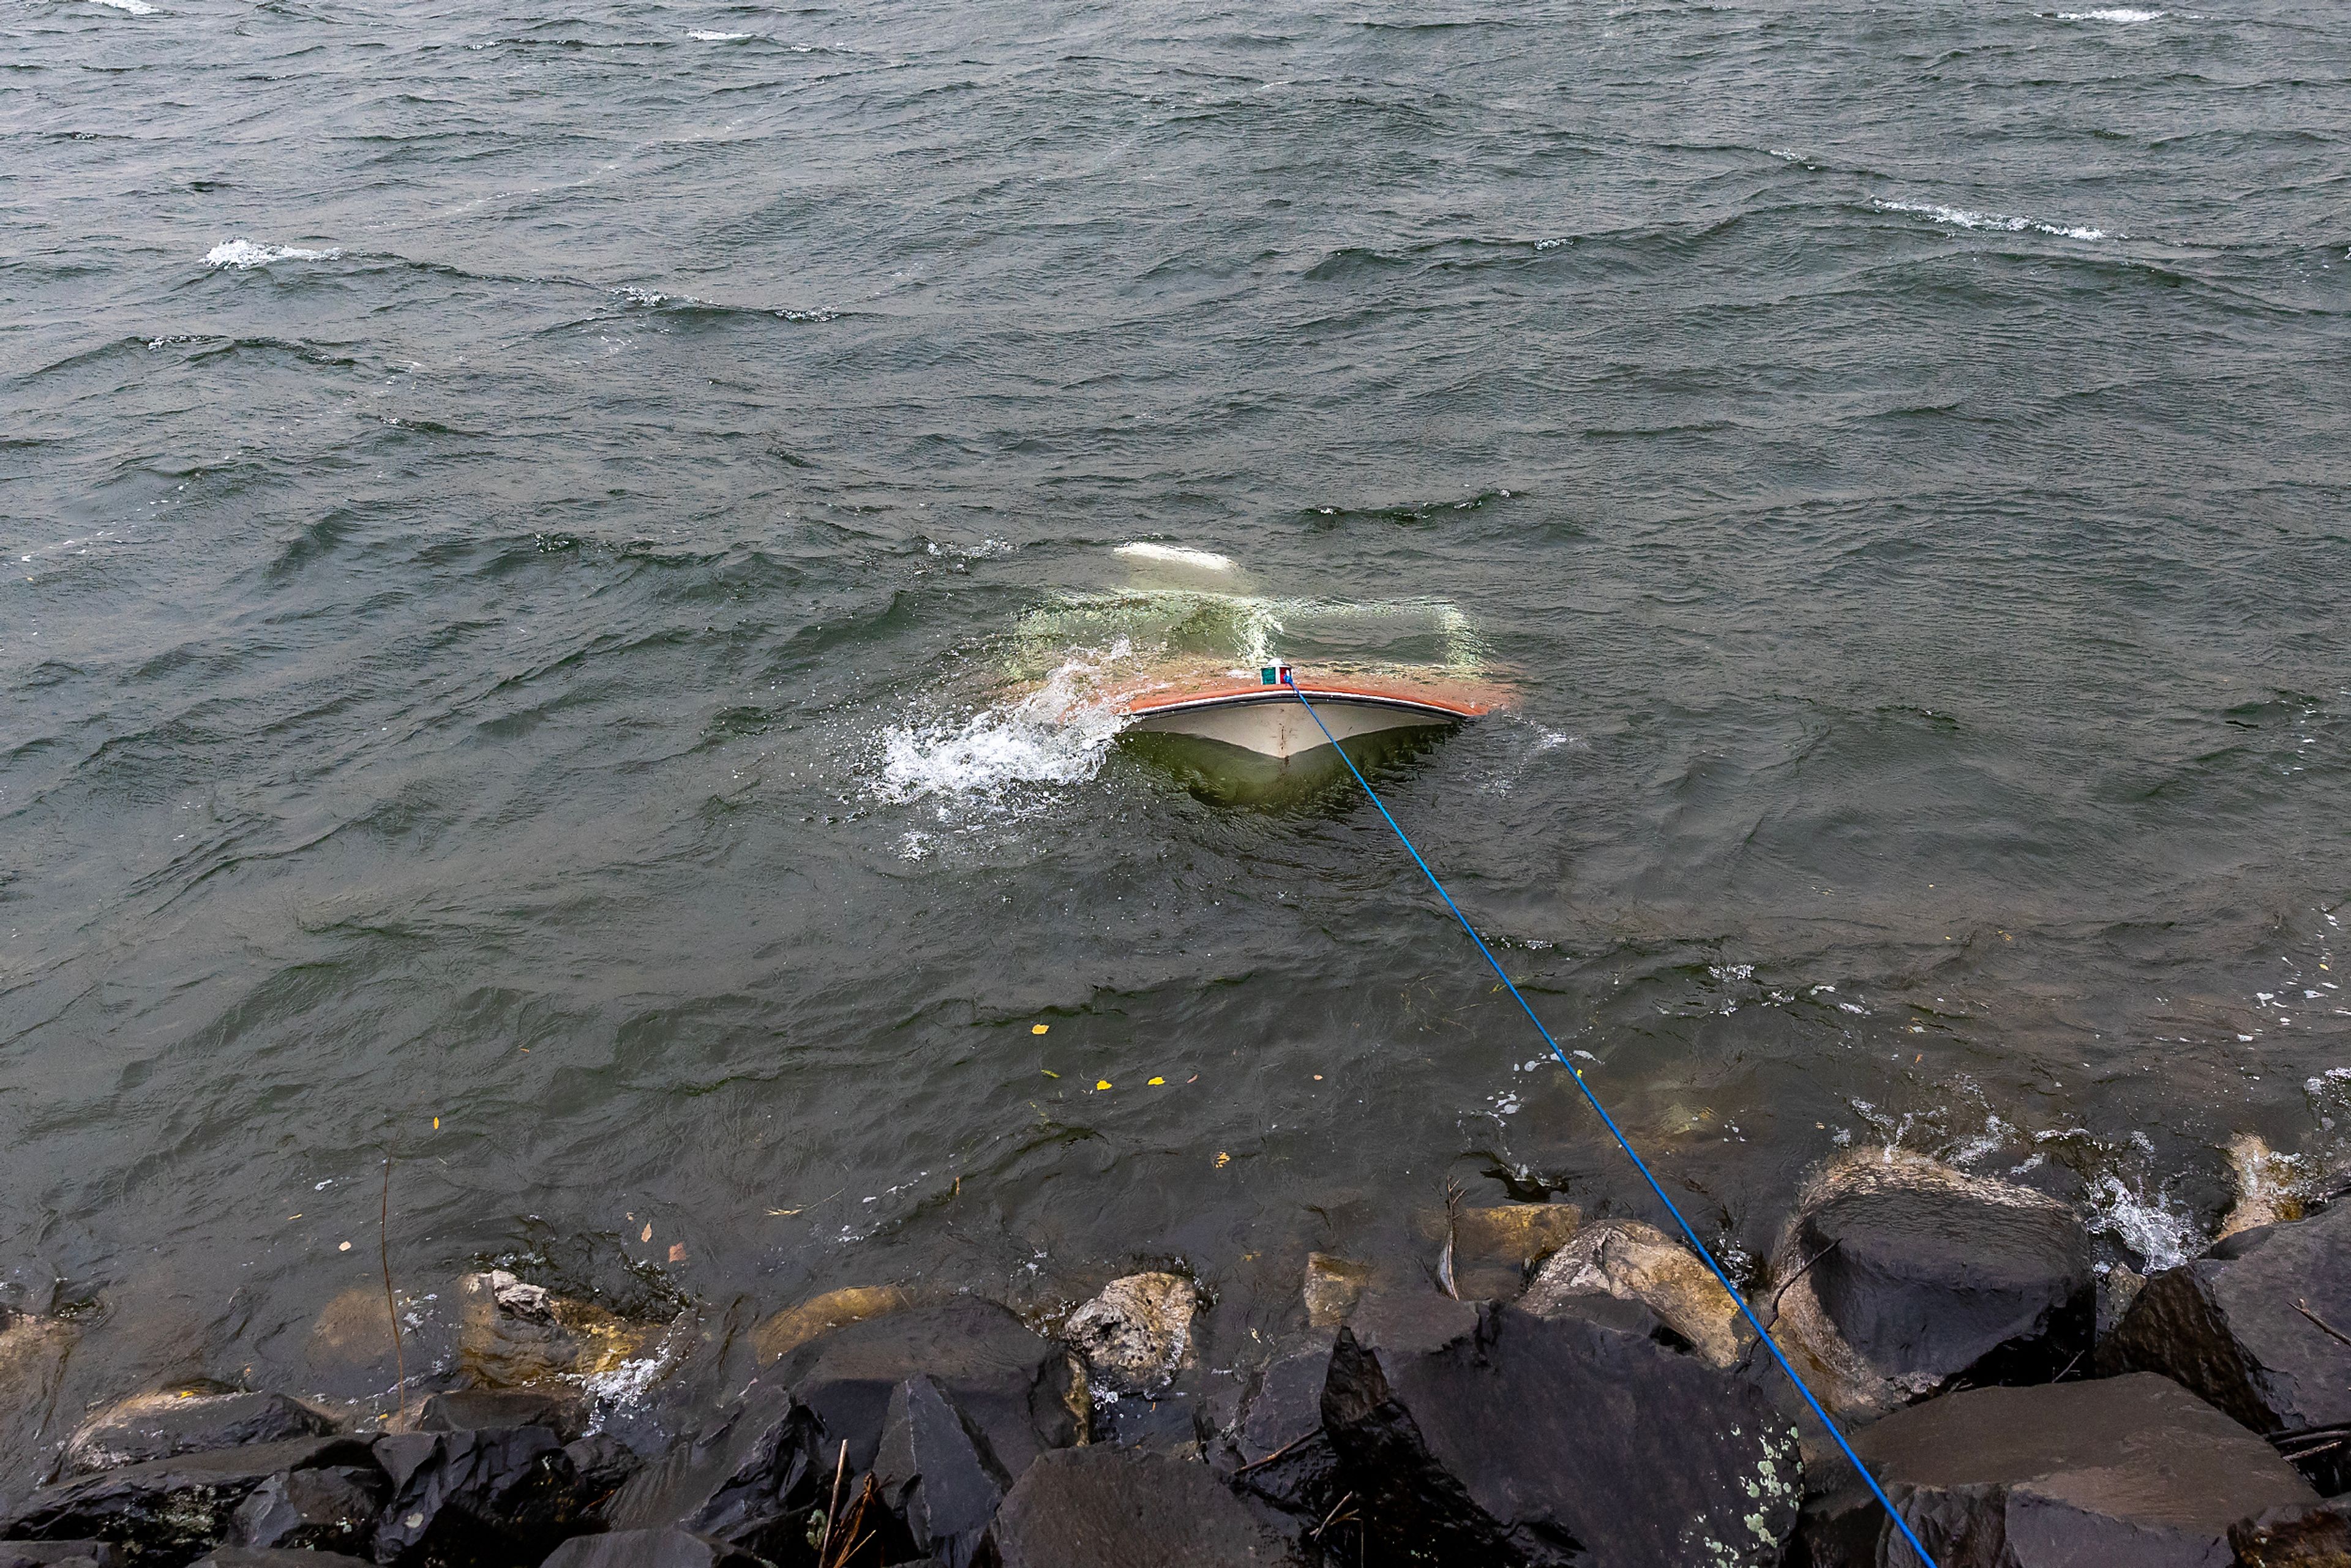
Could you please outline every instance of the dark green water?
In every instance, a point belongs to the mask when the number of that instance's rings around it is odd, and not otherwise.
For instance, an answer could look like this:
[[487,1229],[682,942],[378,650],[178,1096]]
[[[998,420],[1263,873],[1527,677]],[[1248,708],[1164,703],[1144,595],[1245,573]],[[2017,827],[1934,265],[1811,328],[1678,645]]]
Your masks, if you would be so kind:
[[[484,1260],[716,1327],[848,1283],[974,1288],[1042,1309],[1140,1261],[1181,1259],[1217,1291],[1210,1353],[1287,1322],[1307,1249],[1400,1256],[1446,1179],[1644,1213],[1631,1176],[1371,810],[1343,789],[1268,810],[1203,800],[1062,695],[1172,650],[1234,660],[1353,639],[1418,659],[1449,640],[1520,692],[1518,706],[1384,770],[1389,801],[1704,1228],[1760,1250],[1803,1173],[1841,1142],[1886,1138],[2077,1197],[2117,1260],[2162,1261],[2210,1233],[2231,1193],[2225,1145],[2256,1132],[2319,1179],[2351,1134],[2339,903],[2350,863],[2351,16],[2323,4],[2058,13],[1987,5],[1395,7],[607,5],[539,16],[444,4],[41,3],[0,18],[0,1275],[84,1312],[60,1406],[194,1372],[308,1388],[304,1344],[323,1302],[374,1281],[381,1160],[393,1154],[392,1265],[417,1293]],[[1134,540],[1224,553],[1224,573],[1136,562]]]

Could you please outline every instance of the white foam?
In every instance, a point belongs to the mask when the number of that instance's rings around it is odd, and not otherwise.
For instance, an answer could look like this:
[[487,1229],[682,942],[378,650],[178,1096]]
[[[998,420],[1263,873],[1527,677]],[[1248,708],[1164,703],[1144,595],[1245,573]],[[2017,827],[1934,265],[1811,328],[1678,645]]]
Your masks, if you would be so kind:
[[1104,653],[1075,657],[1054,671],[1039,689],[1008,704],[985,707],[957,721],[901,725],[884,733],[879,794],[898,803],[933,797],[1008,803],[1007,793],[1023,785],[1079,783],[1093,777],[1122,725],[1121,716],[1107,703],[1088,699],[1092,679],[1133,651],[1124,639]]
[[2053,225],[2025,217],[1967,210],[1937,204],[1873,199],[1873,205],[1882,211],[1921,215],[1935,222],[1964,229],[2017,233],[2033,231],[2055,236],[2094,242],[2110,237],[2106,232],[2094,227]]
[[2091,11],[2056,14],[2058,20],[2102,22],[2122,24],[2142,23],[2160,19],[2167,14],[2162,11],[2133,8],[2108,8]]
[[1236,564],[1230,558],[1217,553],[1146,542],[1131,542],[1118,547],[1114,553],[1126,558],[1187,566],[1208,570],[1224,571],[1232,570]]
[[751,38],[754,35],[747,33],[699,30],[691,30],[685,35],[691,39],[698,41],[740,41]]
[[279,246],[259,245],[237,236],[214,246],[203,260],[206,267],[248,269],[287,260],[332,260],[342,255],[339,248],[316,249]]
[[93,0],[93,3],[117,9],[133,16],[145,16],[153,14],[156,8],[141,0]]
[[2176,1207],[2168,1194],[2158,1192],[2151,1201],[2128,1188],[2118,1176],[2108,1174],[2100,1176],[2089,1195],[2087,1228],[2113,1236],[2139,1256],[2149,1272],[2184,1264],[2203,1240],[2191,1218]]

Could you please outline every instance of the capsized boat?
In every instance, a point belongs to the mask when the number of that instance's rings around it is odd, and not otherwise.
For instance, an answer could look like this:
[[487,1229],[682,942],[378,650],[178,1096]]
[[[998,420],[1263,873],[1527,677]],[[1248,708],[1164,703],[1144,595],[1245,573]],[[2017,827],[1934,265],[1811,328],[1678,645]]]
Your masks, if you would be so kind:
[[1156,690],[1135,695],[1126,701],[1130,733],[1177,735],[1214,742],[1283,764],[1328,746],[1391,732],[1449,727],[1486,714],[1491,706],[1472,691],[1365,677],[1322,680],[1294,673],[1287,665],[1262,668],[1254,681],[1231,678],[1200,686]]

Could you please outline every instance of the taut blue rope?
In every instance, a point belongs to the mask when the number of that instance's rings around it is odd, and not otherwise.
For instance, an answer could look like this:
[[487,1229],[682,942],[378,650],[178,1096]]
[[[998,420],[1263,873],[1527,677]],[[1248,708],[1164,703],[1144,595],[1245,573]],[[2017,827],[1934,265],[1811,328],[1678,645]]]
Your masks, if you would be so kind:
[[1287,668],[1280,669],[1280,679],[1292,690],[1364,790],[1525,1014],[1608,1130],[1816,1416],[1927,1568],[1937,1568],[1933,1559],[1777,1344],[1729,1277],[1668,1196],[1584,1079],[1571,1061],[1423,857],[1315,711]]

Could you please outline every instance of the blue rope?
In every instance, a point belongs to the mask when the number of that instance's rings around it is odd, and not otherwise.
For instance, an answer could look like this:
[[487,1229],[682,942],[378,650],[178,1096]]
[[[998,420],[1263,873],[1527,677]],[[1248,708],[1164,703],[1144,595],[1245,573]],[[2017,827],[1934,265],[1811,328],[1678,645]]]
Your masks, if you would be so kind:
[[1567,1068],[1580,1091],[1778,1364],[1926,1567],[1937,1568],[1933,1559],[1777,1344],[1729,1276],[1678,1209],[1584,1079],[1574,1067],[1423,857],[1284,668],[1280,679],[1292,690],[1364,790],[1562,1066]]

